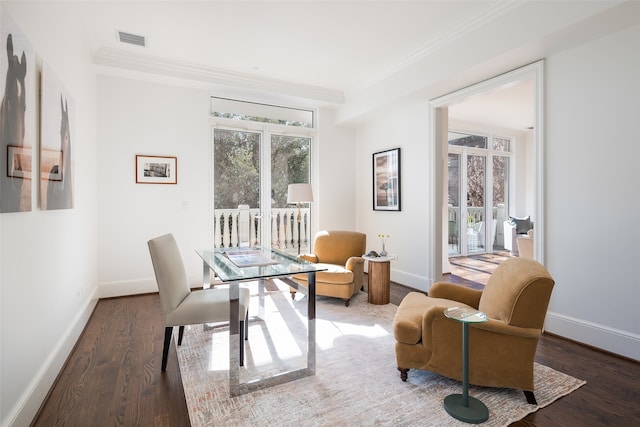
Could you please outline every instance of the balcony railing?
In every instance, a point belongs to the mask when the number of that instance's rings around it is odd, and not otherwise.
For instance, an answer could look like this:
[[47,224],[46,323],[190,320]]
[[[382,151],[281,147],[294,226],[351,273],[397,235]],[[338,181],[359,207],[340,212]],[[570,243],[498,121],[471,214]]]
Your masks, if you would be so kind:
[[[297,254],[299,241],[301,253],[308,252],[311,237],[309,232],[310,228],[310,213],[308,208],[301,208],[301,214],[300,235],[298,235],[298,226],[297,219],[298,211],[297,207],[272,209],[268,218],[261,216],[260,208],[245,209],[214,209],[214,244],[215,248],[230,247],[237,247],[243,245],[266,245],[270,244],[272,248],[293,254]],[[262,220],[271,220],[271,242],[261,242],[260,238],[262,231]]]
[[[467,246],[467,252],[484,252],[484,234],[488,229],[493,235],[493,248],[499,250],[504,248],[502,224],[506,218],[504,204],[493,208],[491,218],[496,218],[495,225],[487,229],[486,224],[490,223],[484,219],[485,207],[467,207],[467,213],[472,219],[472,224],[477,224],[481,222],[485,222],[485,226],[478,238],[480,238],[479,245]],[[461,218],[461,212],[459,207],[448,206],[448,233],[449,255],[461,254],[461,249],[459,245],[463,242],[460,233],[466,233],[469,222],[468,218]]]

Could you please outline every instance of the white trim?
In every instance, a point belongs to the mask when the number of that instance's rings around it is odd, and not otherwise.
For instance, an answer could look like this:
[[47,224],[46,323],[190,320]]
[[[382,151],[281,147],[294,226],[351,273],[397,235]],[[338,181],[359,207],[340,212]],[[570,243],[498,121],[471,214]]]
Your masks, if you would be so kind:
[[53,350],[44,361],[40,368],[8,414],[4,419],[2,427],[30,425],[36,415],[67,360],[89,320],[98,301],[97,288],[87,299],[83,307],[72,321],[67,329],[61,336]]
[[636,360],[640,362],[640,335],[639,335],[576,318],[552,312],[548,312],[545,324],[545,331],[564,337],[571,337],[570,339],[582,343]]
[[97,65],[96,69],[99,73],[108,74],[122,70],[127,70],[175,79],[186,80],[190,82],[200,82],[206,85],[223,85],[241,89],[255,89],[261,92],[270,92],[335,104],[343,104],[345,100],[343,92],[311,85],[293,83],[288,81],[267,78],[250,74],[199,65],[142,54],[138,51],[130,52],[117,49],[101,47],[93,55],[93,63]]
[[[544,60],[539,61],[505,73],[490,79],[437,98],[430,101],[430,113],[431,127],[429,146],[432,161],[436,162],[436,155],[445,148],[440,146],[436,134],[439,130],[434,128],[436,115],[446,111],[449,106],[461,102],[470,97],[525,80],[534,79],[536,88],[535,97],[536,105],[534,123],[534,135],[536,175],[536,184],[534,190],[534,197],[536,201],[535,212],[536,226],[534,230],[535,244],[535,258],[544,265],[544,234],[545,230],[544,213],[544,130],[543,113],[544,109],[543,82]],[[440,227],[436,224],[441,224],[442,218],[438,213],[437,198],[433,198],[430,210],[434,223],[430,225],[431,236],[435,236],[433,246],[437,249],[444,245],[442,233],[436,234]],[[432,177],[432,197],[436,197],[437,183],[442,181],[445,172],[434,167]],[[442,248],[434,253],[435,267],[442,266],[444,261],[444,254]],[[433,275],[438,274],[437,270],[431,269]]]

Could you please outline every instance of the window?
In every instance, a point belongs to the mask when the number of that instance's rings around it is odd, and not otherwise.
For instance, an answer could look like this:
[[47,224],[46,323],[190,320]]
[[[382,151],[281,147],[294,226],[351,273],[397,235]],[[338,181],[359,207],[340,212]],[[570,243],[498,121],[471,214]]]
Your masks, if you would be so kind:
[[505,220],[508,204],[510,166],[512,139],[508,137],[472,134],[450,131],[449,135],[448,174],[448,211],[449,255],[464,255],[475,253],[491,252],[495,249],[501,250],[504,246],[500,224]]
[[[313,112],[218,98],[212,98],[212,107],[219,111],[211,113],[216,119],[213,131],[213,188],[214,226],[213,238],[215,247],[224,247],[246,245],[268,245],[287,252],[297,253],[299,240],[302,248],[308,248],[310,240],[311,214],[309,206],[302,206],[300,233],[297,226],[297,207],[287,204],[288,183],[311,183],[311,154],[313,130],[303,129],[313,125]],[[237,127],[237,120],[243,120],[242,129]]]

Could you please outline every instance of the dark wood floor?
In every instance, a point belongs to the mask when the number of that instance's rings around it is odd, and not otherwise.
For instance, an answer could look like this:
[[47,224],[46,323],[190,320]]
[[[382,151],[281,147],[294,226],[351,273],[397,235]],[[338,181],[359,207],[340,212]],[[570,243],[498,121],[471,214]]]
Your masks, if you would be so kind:
[[[171,347],[166,373],[161,373],[160,368],[164,328],[162,322],[159,295],[153,294],[100,300],[90,320],[33,425],[40,426],[189,426],[189,418],[175,348]],[[514,426],[617,426],[636,424],[640,418],[640,364],[545,333],[539,343],[536,360],[540,363],[587,381],[586,385],[569,395],[517,422]],[[391,302],[397,305],[410,289],[392,283]],[[451,275],[450,280],[469,286],[473,284]]]

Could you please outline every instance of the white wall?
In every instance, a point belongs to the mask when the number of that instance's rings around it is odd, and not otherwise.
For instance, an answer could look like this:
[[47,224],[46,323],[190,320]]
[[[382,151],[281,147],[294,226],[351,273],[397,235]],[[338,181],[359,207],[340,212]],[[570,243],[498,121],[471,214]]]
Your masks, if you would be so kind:
[[[76,102],[75,126],[72,122],[71,141],[75,164],[75,208],[70,210],[44,211],[39,209],[37,195],[33,199],[34,210],[28,213],[1,214],[0,302],[1,306],[0,339],[0,425],[29,425],[82,330],[97,300],[96,201],[96,124],[95,111],[96,101],[95,80],[86,41],[73,37],[66,32],[65,19],[81,19],[65,12],[64,5],[39,4],[21,3],[3,3],[3,13],[8,12],[32,44],[36,55],[36,64],[28,64],[42,70],[42,61],[46,61]],[[33,180],[33,189],[37,190],[37,180]]]
[[[545,171],[546,265],[556,282],[548,314],[547,331],[640,360],[640,323],[635,320],[636,307],[640,294],[635,266],[640,230],[634,223],[640,208],[637,171],[640,151],[637,134],[637,113],[640,109],[640,63],[630,52],[640,44],[640,26],[632,28],[548,58],[546,65],[546,138]],[[392,280],[420,289],[432,279],[433,272],[429,271],[429,213],[426,203],[432,177],[426,144],[428,139],[428,114],[426,109],[412,104],[400,107],[386,117],[369,121],[358,128],[358,165],[357,186],[360,190],[357,209],[358,227],[372,238],[379,232],[391,233],[390,250],[399,252],[399,260],[392,263]],[[400,145],[403,151],[402,181],[403,207],[401,213],[373,212],[370,206],[371,167],[369,157],[372,152]],[[526,144],[518,149],[532,155],[531,138],[525,138]],[[518,200],[524,212],[530,201]],[[534,184],[519,183],[523,190]],[[519,167],[527,169],[526,164],[517,163]]]
[[[180,247],[183,259],[193,287],[202,283],[202,264],[193,248],[210,247],[212,226],[208,220],[209,208],[210,154],[211,128],[208,120],[209,98],[206,92],[152,83],[106,76],[98,76],[98,173],[98,225],[99,280],[101,297],[158,291],[147,245],[149,239],[168,233],[173,233]],[[135,173],[135,154],[177,156],[177,184],[136,184]]]
[[[390,253],[395,253],[399,258],[391,263],[391,279],[395,281],[417,289],[426,290],[433,280],[429,267],[431,256],[430,242],[433,238],[428,231],[431,218],[429,204],[432,171],[428,153],[428,137],[429,105],[426,101],[403,106],[360,127],[357,134],[356,179],[356,201],[357,229],[367,234],[367,250],[381,250],[381,244],[376,235],[381,234],[390,234],[385,249]],[[373,211],[373,174],[372,157],[373,153],[397,147],[401,148],[401,211]]]
[[640,201],[638,197],[640,149],[638,134],[638,114],[640,107],[640,62],[633,53],[640,44],[640,25],[549,58],[546,64],[546,209],[546,257],[549,270],[557,282],[551,302],[548,330],[640,360],[640,325],[636,315],[640,292],[637,269],[640,228],[637,223]]
[[[147,247],[148,239],[170,232],[176,236],[191,284],[194,288],[202,284],[202,262],[193,249],[211,246],[212,225],[211,216],[211,147],[213,122],[209,117],[209,100],[212,93],[208,91],[101,75],[98,79],[99,229],[99,284],[101,297],[157,291],[157,287]],[[320,137],[315,143],[322,148],[311,158],[314,189],[313,217],[318,219],[312,225],[315,229],[353,229],[355,222],[353,203],[355,171],[353,165],[355,147],[352,141],[352,131],[334,127],[332,110],[321,110],[319,119]],[[177,156],[178,185],[135,184],[135,154]]]
[[358,192],[356,182],[357,169],[354,162],[361,154],[354,143],[355,131],[351,129],[336,127],[335,122],[335,111],[323,107],[319,112],[319,131],[317,143],[319,151],[312,166],[312,174],[314,178],[314,198],[317,193],[319,198],[312,205],[313,213],[317,215],[317,230],[356,230],[356,202]]

